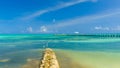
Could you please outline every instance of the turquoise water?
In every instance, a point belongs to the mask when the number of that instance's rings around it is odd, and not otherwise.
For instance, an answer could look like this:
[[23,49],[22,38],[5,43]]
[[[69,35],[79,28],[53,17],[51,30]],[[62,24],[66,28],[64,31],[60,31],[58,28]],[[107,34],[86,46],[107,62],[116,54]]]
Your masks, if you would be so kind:
[[[31,60],[35,60],[36,63],[40,61],[36,61],[36,60],[40,60],[43,52],[45,48],[52,48],[56,53],[61,64],[59,65],[63,68],[67,68],[65,67],[72,65],[71,68],[120,68],[120,58],[119,60],[120,54],[120,39],[119,35],[117,36],[112,36],[104,35],[106,36],[88,35],[57,35],[47,34],[43,35],[33,34],[25,34],[19,35],[21,34],[7,35],[3,35],[0,35],[0,68],[26,68],[24,67],[27,63],[29,65],[30,62],[34,62]],[[69,62],[65,61],[67,60],[71,61]],[[33,68],[31,67],[25,67],[28,68]],[[70,68],[69,66],[68,68]]]

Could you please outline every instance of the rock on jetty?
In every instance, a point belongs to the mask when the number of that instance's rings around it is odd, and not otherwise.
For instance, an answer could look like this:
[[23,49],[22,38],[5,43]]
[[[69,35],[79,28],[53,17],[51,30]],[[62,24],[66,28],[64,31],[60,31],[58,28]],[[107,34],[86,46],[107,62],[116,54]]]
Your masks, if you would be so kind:
[[47,48],[44,53],[40,66],[40,68],[60,68],[59,65],[58,61],[55,54],[52,49],[48,48]]

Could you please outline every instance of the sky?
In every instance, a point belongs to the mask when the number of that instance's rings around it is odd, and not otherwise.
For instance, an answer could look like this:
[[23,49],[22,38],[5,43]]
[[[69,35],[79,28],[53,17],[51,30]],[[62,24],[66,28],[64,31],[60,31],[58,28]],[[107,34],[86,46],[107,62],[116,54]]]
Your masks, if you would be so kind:
[[73,33],[88,34],[95,33],[93,34],[100,33],[120,33],[120,0],[0,0],[0,34],[50,34],[48,33],[57,34],[69,34]]

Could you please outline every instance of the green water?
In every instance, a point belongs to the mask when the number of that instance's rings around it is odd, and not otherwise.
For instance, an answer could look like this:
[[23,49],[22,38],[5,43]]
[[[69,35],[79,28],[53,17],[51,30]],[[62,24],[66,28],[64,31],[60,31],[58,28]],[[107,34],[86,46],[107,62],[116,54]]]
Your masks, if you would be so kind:
[[[59,57],[59,58],[63,57],[64,59],[59,59],[63,61],[64,62],[61,62],[64,66],[61,67],[63,68],[68,68],[66,67],[71,68],[120,68],[120,64],[119,66],[120,62],[120,53],[105,52],[101,52],[97,51],[98,52],[86,51],[80,51],[66,50],[59,50],[61,51],[57,50],[60,52],[59,54],[62,54],[60,53],[65,54],[63,56]],[[65,65],[62,63],[65,62],[65,64],[67,60],[68,61],[67,64]],[[68,56],[66,57],[64,58],[64,56]],[[69,65],[70,66],[67,65],[68,63]]]
[[[27,34],[19,35],[21,34],[8,35],[2,34],[4,35],[0,35],[0,68],[35,68],[35,64],[37,66],[40,61],[40,60],[42,57],[43,52],[45,48],[52,48],[55,52],[57,56],[61,68],[120,68],[120,47],[120,40],[119,35],[116,37],[101,36],[91,35],[57,35],[47,34],[43,35],[33,34]],[[30,66],[31,65],[33,66]],[[26,66],[28,67],[25,67]]]

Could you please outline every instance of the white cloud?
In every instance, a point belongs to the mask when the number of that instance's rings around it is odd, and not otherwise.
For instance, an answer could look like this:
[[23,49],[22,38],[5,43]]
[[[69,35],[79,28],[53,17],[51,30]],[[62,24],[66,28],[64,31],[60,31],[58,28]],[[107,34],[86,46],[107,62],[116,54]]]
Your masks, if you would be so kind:
[[97,26],[93,28],[96,30],[110,30],[110,28],[108,27]]
[[33,32],[33,28],[32,27],[28,27],[27,30],[28,32],[32,33]]
[[43,32],[48,32],[48,30],[46,26],[41,26],[40,28],[40,32],[45,33]]
[[45,26],[41,26],[40,28],[33,31],[33,28],[31,26],[27,28],[26,31],[22,31],[22,33],[27,33],[25,32],[34,33],[47,33],[48,31],[47,27]]
[[80,33],[77,31],[73,33],[78,34]]
[[120,31],[120,26],[119,25],[112,28],[110,29],[116,31]]
[[40,10],[34,13],[29,15],[22,18],[20,19],[22,20],[26,20],[34,18],[46,13],[53,11],[54,11],[64,8],[68,7],[81,3],[89,1],[93,2],[97,0],[74,0],[74,1],[60,4],[56,6],[46,9],[42,10]]
[[99,30],[103,28],[101,26],[97,26],[93,28],[96,30]]
[[109,27],[105,26],[106,27],[99,26],[95,26],[94,29],[97,30],[105,30],[116,31],[120,31],[120,26],[119,25],[117,26],[113,26]]

